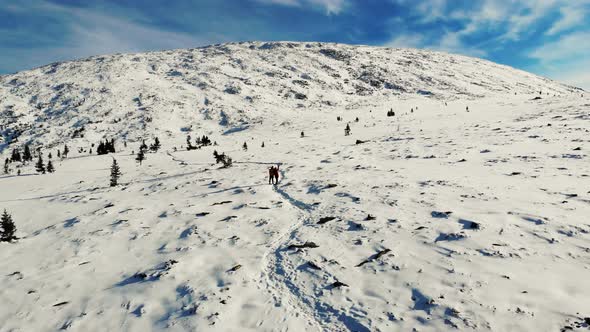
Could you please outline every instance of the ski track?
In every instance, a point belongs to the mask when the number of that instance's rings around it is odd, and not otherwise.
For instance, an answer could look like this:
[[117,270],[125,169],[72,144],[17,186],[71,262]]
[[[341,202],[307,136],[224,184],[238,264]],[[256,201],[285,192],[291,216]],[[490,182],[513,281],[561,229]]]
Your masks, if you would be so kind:
[[[264,284],[264,288],[268,289],[272,296],[276,306],[283,306],[285,303],[289,308],[288,312],[296,312],[296,316],[303,315],[310,326],[321,332],[321,323],[309,309],[296,286],[285,278],[285,268],[282,264],[283,260],[281,252],[287,243],[294,238],[298,230],[310,220],[310,215],[311,207],[304,203],[294,199],[285,191],[279,188],[278,185],[273,185],[273,191],[277,192],[281,197],[295,208],[299,210],[298,214],[300,215],[294,223],[284,232],[273,240],[270,244],[262,259],[264,269],[262,270],[260,279]],[[286,179],[283,171],[281,171],[281,182]],[[284,296],[290,296],[285,302]]]
[[[291,226],[271,243],[268,250],[262,258],[264,269],[261,273],[261,280],[265,282],[265,287],[270,291],[276,305],[282,306],[286,303],[290,309],[294,309],[297,314],[305,317],[309,324],[318,331],[349,331],[366,332],[371,331],[355,318],[344,313],[321,301],[316,297],[305,293],[295,282],[293,273],[297,273],[297,269],[289,260],[286,248],[287,244],[295,239],[299,230],[312,222],[314,207],[294,198],[275,184],[273,188],[281,197],[299,211],[300,216]],[[286,181],[285,172],[281,169],[282,181]],[[335,326],[331,318],[335,318],[340,324]],[[289,294],[289,298],[285,300],[285,294]]]

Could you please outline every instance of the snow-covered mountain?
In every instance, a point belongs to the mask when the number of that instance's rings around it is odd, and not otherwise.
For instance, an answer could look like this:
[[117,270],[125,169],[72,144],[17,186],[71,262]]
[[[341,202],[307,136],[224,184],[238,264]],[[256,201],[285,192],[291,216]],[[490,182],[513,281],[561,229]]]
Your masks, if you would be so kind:
[[[22,141],[31,141],[51,147],[68,139],[84,136],[92,143],[103,137],[124,137],[133,141],[149,133],[176,134],[181,130],[197,129],[204,125],[202,120],[211,118],[228,130],[256,124],[279,110],[287,111],[298,108],[321,110],[340,108],[350,109],[379,99],[383,104],[420,95],[443,101],[506,95],[565,94],[578,93],[577,89],[509,67],[474,58],[443,53],[410,49],[395,49],[337,44],[277,42],[272,43],[251,42],[219,45],[193,49],[134,54],[99,56],[77,61],[58,63],[19,73],[0,77],[0,136],[4,143],[18,138]],[[220,128],[215,125],[206,130],[215,131]]]
[[[1,161],[27,142],[46,159],[52,152],[56,173],[38,174],[33,163],[8,163],[9,174],[0,174],[0,213],[6,208],[17,228],[17,242],[0,242],[0,332],[33,331],[524,331],[588,330],[590,326],[590,168],[590,99],[584,91],[487,61],[435,52],[315,43],[264,43],[255,42],[141,54],[104,56],[52,65],[0,78]],[[163,147],[140,164],[135,161],[141,138],[150,144],[157,135]],[[117,152],[103,156],[90,153],[91,144],[114,137]],[[186,136],[208,135],[217,145],[186,151]],[[117,186],[108,186],[112,158],[116,158],[123,174]],[[233,166],[225,169],[213,161],[214,149],[233,157]],[[268,185],[268,166],[280,163],[280,184]],[[66,143],[72,152],[64,160],[56,156]]]

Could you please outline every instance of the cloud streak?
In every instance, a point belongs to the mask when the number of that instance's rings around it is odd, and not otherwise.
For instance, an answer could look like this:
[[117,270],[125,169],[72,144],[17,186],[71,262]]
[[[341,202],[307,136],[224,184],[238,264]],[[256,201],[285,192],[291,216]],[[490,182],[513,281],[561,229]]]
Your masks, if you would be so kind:
[[320,8],[324,10],[327,15],[338,15],[343,11],[347,4],[347,0],[256,0],[262,3],[279,5],[297,7],[305,7]]

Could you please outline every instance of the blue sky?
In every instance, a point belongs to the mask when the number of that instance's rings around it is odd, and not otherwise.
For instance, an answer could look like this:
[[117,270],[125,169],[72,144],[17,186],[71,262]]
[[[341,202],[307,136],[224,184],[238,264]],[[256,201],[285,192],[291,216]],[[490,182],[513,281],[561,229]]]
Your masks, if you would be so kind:
[[480,57],[519,68],[579,86],[590,91],[590,0],[373,0],[99,0],[0,0],[0,73],[9,73],[53,62],[99,54],[193,47],[216,43],[251,40],[279,40],[336,42],[382,46],[427,48]]

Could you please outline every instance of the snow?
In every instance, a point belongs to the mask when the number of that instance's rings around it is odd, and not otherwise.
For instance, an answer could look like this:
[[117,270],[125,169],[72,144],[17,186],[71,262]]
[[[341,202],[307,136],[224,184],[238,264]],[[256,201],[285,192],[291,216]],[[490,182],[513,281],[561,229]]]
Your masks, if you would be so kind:
[[[0,175],[0,209],[8,209],[17,225],[18,242],[0,244],[0,331],[134,331],[157,330],[184,331],[305,331],[436,331],[456,329],[468,331],[555,331],[567,326],[587,331],[590,303],[590,166],[588,156],[590,100],[583,91],[486,61],[426,51],[310,43],[242,43],[198,49],[97,57],[40,68],[0,78],[0,124],[5,135],[2,161],[16,145],[43,143],[45,153],[52,151],[56,174],[36,175],[32,163],[20,168],[23,175]],[[134,161],[141,137],[150,142],[156,134],[164,146],[158,153],[149,153],[141,166]],[[363,65],[373,63],[370,76],[404,88],[405,92],[358,82]],[[102,138],[117,138],[117,154],[89,155],[88,148]],[[206,134],[219,145],[185,152],[187,133],[194,137]],[[118,160],[123,174],[118,187],[108,187],[112,156]],[[281,163],[281,180],[277,186],[268,185],[267,167]],[[235,162],[229,169],[214,164],[213,150],[227,153]],[[54,155],[67,142],[71,155],[62,161]],[[71,132],[85,122],[84,137],[71,138]],[[345,124],[350,123],[352,135],[344,136]],[[464,79],[477,75],[480,85]],[[306,88],[293,80],[310,80]],[[307,95],[297,100],[291,90]],[[395,117],[385,115],[393,107]],[[394,64],[412,60],[407,66]]]

